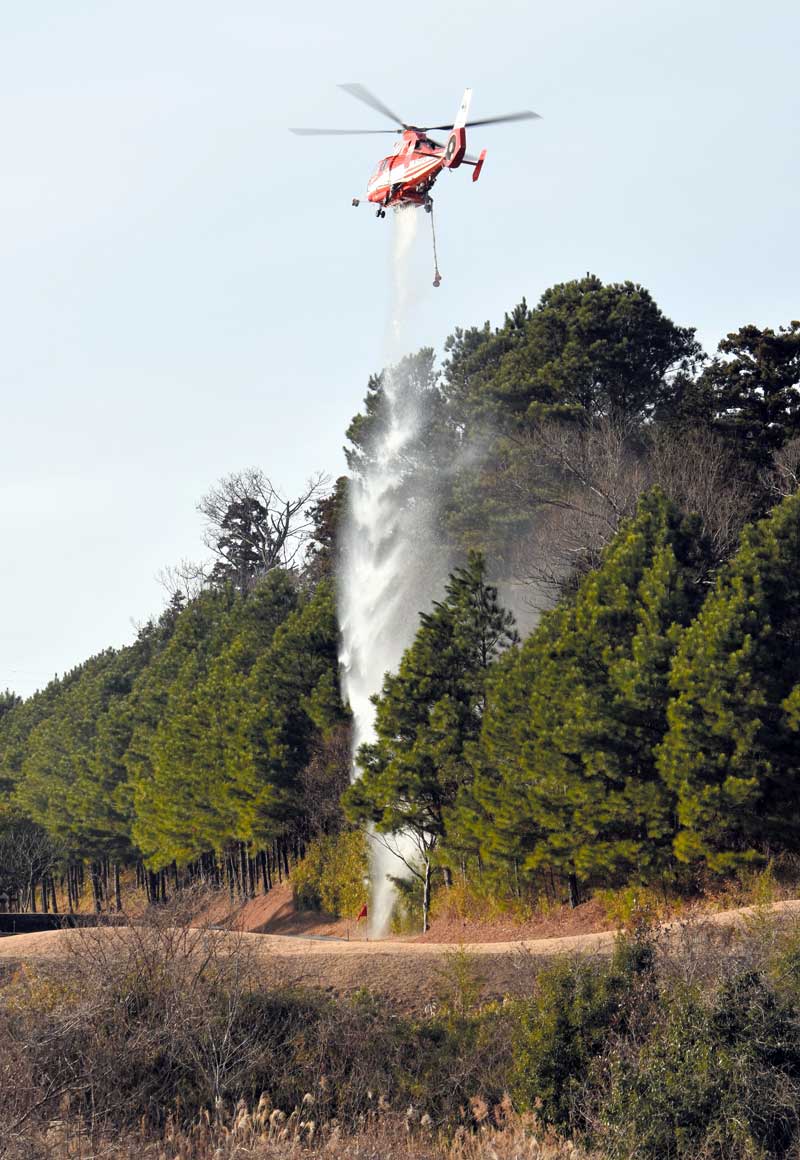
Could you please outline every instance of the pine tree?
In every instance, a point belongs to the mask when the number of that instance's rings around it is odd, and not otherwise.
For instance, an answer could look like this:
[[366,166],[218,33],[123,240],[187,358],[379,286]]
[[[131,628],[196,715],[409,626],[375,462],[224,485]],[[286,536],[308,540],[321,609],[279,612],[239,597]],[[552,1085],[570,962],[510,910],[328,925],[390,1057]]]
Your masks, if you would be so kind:
[[387,836],[402,832],[413,837],[423,869],[410,867],[423,881],[423,926],[427,929],[432,853],[446,838],[461,788],[473,776],[466,751],[478,738],[485,704],[486,681],[489,668],[503,650],[517,641],[512,615],[499,605],[496,588],[487,583],[485,563],[480,555],[472,553],[466,566],[455,571],[447,584],[444,599],[434,605],[432,613],[423,614],[417,636],[402,658],[397,674],[386,674],[380,695],[376,699],[376,742],[361,746],[357,759],[363,774],[345,795],[345,807],[355,821],[373,822],[378,833]]
[[[184,865],[206,852],[223,850],[227,843],[250,840],[249,821],[239,785],[242,768],[248,766],[251,751],[240,743],[242,722],[251,710],[246,688],[253,666],[269,650],[278,627],[292,614],[297,602],[296,586],[288,573],[275,568],[245,594],[204,594],[197,609],[191,604],[182,616],[175,635],[159,666],[166,684],[162,706],[151,728],[135,737],[140,763],[132,765],[136,838],[153,869],[173,862]],[[141,691],[143,700],[154,695],[150,676]]]
[[800,736],[797,732],[800,672],[800,494],[787,498],[767,518],[745,530],[739,552],[719,578],[675,657],[671,678],[670,728],[658,757],[665,782],[677,796],[680,827],[674,846],[681,861],[706,864],[712,871],[722,872],[774,849],[800,850],[799,804]]
[[795,321],[777,331],[748,325],[722,339],[718,348],[721,355],[714,358],[699,377],[698,390],[708,400],[717,425],[735,447],[737,452],[756,468],[769,466],[771,454],[800,433],[800,322]]
[[204,591],[179,614],[167,641],[137,682],[131,694],[131,709],[134,722],[129,743],[123,758],[133,814],[132,833],[137,846],[153,869],[157,869],[196,848],[191,831],[194,821],[194,811],[183,798],[192,793],[191,774],[186,784],[186,765],[175,777],[166,755],[178,749],[177,725],[170,731],[171,722],[176,723],[192,700],[195,682],[202,680],[213,657],[219,654],[235,633],[235,619],[231,615],[234,605],[244,599],[228,587]]
[[624,523],[604,554],[600,568],[583,580],[574,598],[546,615],[517,657],[501,666],[492,685],[482,738],[482,771],[476,782],[476,794],[484,812],[479,822],[486,857],[520,860],[527,871],[553,870],[569,881],[572,901],[577,901],[579,883],[652,880],[670,870],[674,803],[657,772],[653,752],[666,731],[667,680],[670,662],[684,626],[690,622],[701,600],[697,576],[702,574],[695,519],[685,519],[656,488],[641,499],[634,517]]
[[[94,815],[91,807],[94,784],[91,770],[97,723],[115,698],[125,694],[116,681],[120,654],[107,650],[79,666],[64,683],[50,713],[33,728],[27,740],[26,749],[14,797],[29,818],[43,826],[71,855],[95,857],[109,853],[113,840],[109,829]],[[122,823],[116,837],[126,829]]]
[[237,734],[244,757],[237,772],[236,786],[247,820],[247,834],[258,844],[303,833],[307,827],[300,775],[310,759],[316,740],[341,725],[347,716],[339,691],[338,678],[339,631],[336,615],[334,584],[324,579],[277,630],[271,645],[255,663],[243,691],[248,707],[238,715]]
[[678,369],[691,367],[701,354],[692,329],[679,327],[665,316],[646,289],[631,282],[604,285],[598,277],[590,276],[550,287],[531,311],[523,300],[494,335],[485,330],[458,333],[448,344],[451,354],[444,386],[445,399],[462,423],[477,422],[501,432],[521,428],[544,417],[579,419],[603,417],[631,422],[650,414],[671,395],[671,381]]

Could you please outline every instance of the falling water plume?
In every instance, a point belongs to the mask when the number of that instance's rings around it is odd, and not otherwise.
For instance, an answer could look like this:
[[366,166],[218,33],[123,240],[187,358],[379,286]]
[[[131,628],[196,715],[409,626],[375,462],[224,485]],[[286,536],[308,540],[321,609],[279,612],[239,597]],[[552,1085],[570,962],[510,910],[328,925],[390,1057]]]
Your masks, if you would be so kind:
[[[413,208],[395,212],[392,254],[392,308],[386,343],[386,368],[382,382],[383,419],[362,476],[351,481],[348,513],[340,578],[339,604],[343,643],[341,655],[344,692],[353,713],[354,754],[360,745],[374,739],[374,707],[370,698],[380,690],[385,672],[395,669],[416,632],[420,611],[427,609],[443,587],[446,569],[442,547],[436,544],[434,523],[435,497],[416,493],[413,506],[403,502],[401,486],[407,470],[408,455],[419,429],[420,419],[417,394],[406,388],[401,359],[416,282],[411,276],[411,262],[419,215]],[[374,836],[371,840],[371,879],[370,932],[375,938],[387,934],[395,890],[387,875],[403,877],[404,863]],[[405,856],[412,856],[411,843],[398,834],[391,840]]]

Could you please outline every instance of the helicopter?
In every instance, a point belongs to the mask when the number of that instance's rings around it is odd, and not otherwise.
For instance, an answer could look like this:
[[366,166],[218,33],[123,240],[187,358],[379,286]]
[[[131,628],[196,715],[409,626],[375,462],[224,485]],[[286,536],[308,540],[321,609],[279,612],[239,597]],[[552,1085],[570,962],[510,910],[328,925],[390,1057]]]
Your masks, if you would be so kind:
[[[399,128],[383,129],[291,128],[291,132],[300,135],[398,134],[399,138],[391,154],[380,160],[367,184],[367,200],[376,206],[376,218],[385,218],[388,208],[420,207],[432,215],[433,203],[430,191],[443,169],[455,169],[464,164],[472,167],[472,181],[478,181],[487,154],[484,148],[476,158],[466,152],[466,128],[508,122],[539,119],[539,114],[528,110],[472,121],[467,120],[473,91],[466,89],[453,124],[441,124],[422,127],[405,122],[362,84],[350,83],[338,87],[395,123]],[[435,231],[431,217],[434,251],[435,287],[441,282],[436,255]],[[443,143],[429,137],[430,132],[450,130],[447,141]],[[354,197],[351,205],[360,206],[361,198]]]

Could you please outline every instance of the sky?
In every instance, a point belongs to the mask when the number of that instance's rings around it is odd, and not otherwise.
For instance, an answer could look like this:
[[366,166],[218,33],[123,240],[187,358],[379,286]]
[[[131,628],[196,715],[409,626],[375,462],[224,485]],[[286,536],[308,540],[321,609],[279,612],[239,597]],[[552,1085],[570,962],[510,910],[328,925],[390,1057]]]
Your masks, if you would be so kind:
[[421,222],[415,265],[419,283],[407,336],[409,348],[442,344],[456,326],[496,323],[524,296],[532,304],[549,285],[586,274],[642,283],[676,324],[696,326],[707,351],[745,322],[775,327],[799,316],[800,89],[796,65],[800,10],[795,0],[560,0],[436,0],[410,6],[191,0],[46,0],[17,5],[5,0],[0,55],[0,683],[26,695],[103,647],[123,645],[167,600],[156,575],[167,565],[204,556],[197,501],[222,475],[259,466],[287,493],[299,492],[312,472],[342,473],[344,432],[382,358],[389,319],[391,221],[350,205],[393,137],[295,138],[287,126],[390,127],[335,86],[361,81],[414,124],[453,119],[466,86],[473,87],[473,117],[530,108],[543,120],[473,131],[467,147],[489,151],[479,183],[464,169],[442,175],[434,192],[441,287],[433,289],[427,222]]

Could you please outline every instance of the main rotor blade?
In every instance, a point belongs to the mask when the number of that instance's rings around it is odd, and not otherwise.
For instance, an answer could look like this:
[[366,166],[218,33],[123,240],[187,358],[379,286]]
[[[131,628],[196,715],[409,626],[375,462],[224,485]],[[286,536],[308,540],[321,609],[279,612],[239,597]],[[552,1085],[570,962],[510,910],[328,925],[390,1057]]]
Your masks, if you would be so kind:
[[[540,115],[534,112],[528,110],[496,117],[474,120],[466,122],[466,127],[482,126],[507,122],[516,122],[526,120],[541,119]],[[445,124],[441,125],[427,127],[432,130],[446,130],[452,128],[452,124]]]
[[382,114],[404,128],[410,127],[402,119],[382,102],[363,85],[356,83],[340,84],[339,87],[374,110]]
[[356,134],[361,135],[366,134],[370,135],[375,134],[397,134],[401,130],[368,130],[364,129],[358,130],[333,129],[323,128],[290,128],[289,131],[297,135],[351,135]]

